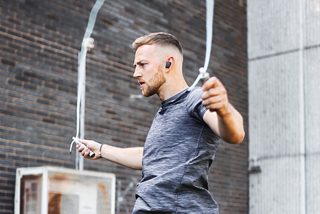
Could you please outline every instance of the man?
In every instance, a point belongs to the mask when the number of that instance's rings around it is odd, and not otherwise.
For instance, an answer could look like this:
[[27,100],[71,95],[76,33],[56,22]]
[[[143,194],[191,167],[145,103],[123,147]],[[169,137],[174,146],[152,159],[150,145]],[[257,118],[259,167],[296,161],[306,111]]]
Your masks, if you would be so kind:
[[218,206],[208,191],[208,172],[221,138],[227,142],[235,144],[241,143],[244,137],[243,121],[238,111],[229,103],[226,90],[221,82],[215,77],[210,78],[201,88],[196,88],[190,91],[182,73],[182,65],[183,61],[182,48],[178,40],[171,34],[161,32],[147,35],[136,39],[133,43],[133,48],[135,52],[134,66],[135,70],[133,76],[138,81],[142,94],[146,97],[157,94],[162,102],[159,110],[156,114],[146,139],[144,147],[128,148],[119,148],[87,140],[80,140],[84,145],[76,147],[86,159],[91,149],[96,155],[93,159],[104,158],[119,164],[135,169],[142,169],[142,178],[137,186],[136,201],[133,211],[134,214],[147,213],[203,213],[218,214]]

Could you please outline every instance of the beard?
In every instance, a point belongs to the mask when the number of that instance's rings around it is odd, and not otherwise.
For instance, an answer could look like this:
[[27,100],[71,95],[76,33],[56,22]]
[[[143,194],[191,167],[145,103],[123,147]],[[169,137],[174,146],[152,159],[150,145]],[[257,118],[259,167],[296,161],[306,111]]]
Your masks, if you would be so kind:
[[142,94],[146,97],[153,96],[151,95],[157,94],[161,86],[165,83],[165,79],[162,71],[162,67],[159,67],[157,71],[154,75],[149,81],[145,83],[145,87],[142,91]]

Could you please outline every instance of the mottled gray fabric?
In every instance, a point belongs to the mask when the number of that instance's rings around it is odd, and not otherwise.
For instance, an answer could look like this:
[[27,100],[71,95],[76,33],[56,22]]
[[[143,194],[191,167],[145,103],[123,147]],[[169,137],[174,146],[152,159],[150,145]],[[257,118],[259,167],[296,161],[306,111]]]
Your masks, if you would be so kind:
[[203,116],[206,110],[201,101],[201,96],[202,92],[200,88],[196,88],[190,92],[185,90],[163,102],[159,110],[156,114],[145,142],[143,160],[142,178],[137,186],[136,195],[136,201],[133,212],[134,214],[151,213],[194,213],[219,214],[218,206],[208,190],[208,171],[220,141],[219,137],[213,133],[203,120]]

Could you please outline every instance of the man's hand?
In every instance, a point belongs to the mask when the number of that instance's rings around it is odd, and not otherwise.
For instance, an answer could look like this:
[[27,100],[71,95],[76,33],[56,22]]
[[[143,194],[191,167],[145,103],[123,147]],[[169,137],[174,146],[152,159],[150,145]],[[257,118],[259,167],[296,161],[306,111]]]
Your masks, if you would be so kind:
[[[77,144],[76,147],[79,152],[80,152],[83,157],[91,160],[95,160],[101,158],[100,150],[101,144],[91,140],[79,139],[79,140],[81,144]],[[94,152],[95,154],[95,156],[91,158],[89,156],[90,151]]]
[[203,102],[202,102],[205,107],[212,112],[215,111],[220,117],[224,117],[225,115],[230,114],[230,111],[228,99],[227,92],[223,84],[215,77],[211,77],[208,81],[205,82],[202,88],[203,92],[202,97]]

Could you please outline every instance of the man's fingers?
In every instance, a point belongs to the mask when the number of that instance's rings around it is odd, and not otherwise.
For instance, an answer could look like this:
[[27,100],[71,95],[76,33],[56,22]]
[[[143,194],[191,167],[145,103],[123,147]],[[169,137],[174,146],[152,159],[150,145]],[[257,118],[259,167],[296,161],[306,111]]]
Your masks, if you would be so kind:
[[81,144],[77,144],[77,148],[79,152],[81,152],[87,147],[85,145]]
[[78,139],[80,140],[78,141],[86,146],[88,145],[89,140],[82,139]]
[[87,149],[84,154],[84,157],[88,157],[88,156],[90,152],[88,149]]
[[89,153],[90,152],[88,148],[86,148],[82,150],[81,153],[82,156],[86,157]]
[[219,109],[223,107],[224,105],[224,103],[222,102],[216,102],[218,103],[211,104],[206,106],[206,108],[210,110],[210,111],[214,111]]
[[203,100],[202,103],[204,106],[205,106],[216,103],[221,102],[222,102],[223,98],[224,97],[218,96],[212,96],[214,97],[210,97],[208,98]]
[[79,139],[79,149],[78,149],[84,157],[89,158],[89,154],[91,151],[95,153],[100,150],[99,149],[101,144],[96,142],[92,140]]
[[80,152],[82,156],[87,157],[89,155],[90,151],[90,149],[89,149],[83,144],[82,143],[79,147],[78,151]]
[[203,84],[202,89],[204,91],[211,89],[209,88],[214,88],[219,86],[220,85],[221,85],[220,81],[215,77],[212,77],[210,78]]
[[202,97],[203,101],[204,100],[210,97],[220,95],[226,94],[226,92],[224,88],[223,87],[219,87],[217,88],[212,88],[208,90],[203,92]]

